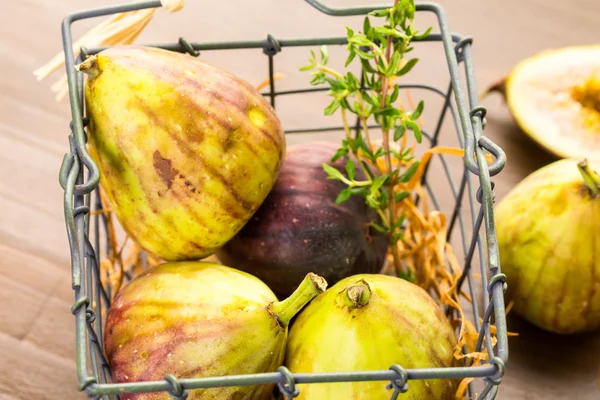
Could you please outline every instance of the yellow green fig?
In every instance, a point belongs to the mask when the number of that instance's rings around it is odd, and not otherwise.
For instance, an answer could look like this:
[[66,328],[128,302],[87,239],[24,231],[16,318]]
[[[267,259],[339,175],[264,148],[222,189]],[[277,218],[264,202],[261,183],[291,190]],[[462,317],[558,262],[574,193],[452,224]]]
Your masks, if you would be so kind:
[[285,155],[285,138],[280,122],[271,106],[257,90],[238,77],[191,56],[151,47],[131,45],[112,47],[92,56],[79,65],[77,69],[88,74],[85,90],[86,111],[89,118],[88,134],[89,152],[100,169],[100,183],[105,191],[110,207],[127,233],[145,250],[166,261],[195,260],[212,254],[238,232],[263,202],[276,180]]
[[[365,370],[386,370],[396,363],[405,369],[420,368],[444,368],[456,366],[453,354],[457,341],[453,328],[441,309],[421,287],[397,277],[377,274],[358,274],[339,281],[308,304],[293,323],[290,329],[285,364],[293,373],[326,372],[341,372]],[[334,400],[343,399],[366,400],[389,400],[393,391],[387,389],[384,381],[366,382],[324,383],[298,386],[300,393],[298,400]],[[454,399],[457,381],[453,380],[436,379],[409,381],[407,391],[399,398],[411,400],[433,399],[437,400]]]
[[561,159],[537,170],[518,183],[496,206],[495,217],[502,272],[507,276],[507,300],[514,300],[514,311],[529,322],[547,331],[566,334],[596,330],[600,325],[600,231],[600,177],[594,170],[598,165],[589,165],[585,160],[579,163],[572,159]]
[[[120,383],[163,380],[168,373],[179,379],[270,372],[274,372],[283,363],[287,339],[289,322],[303,306],[326,289],[327,283],[322,277],[309,273],[290,297],[279,302],[267,285],[252,275],[223,265],[200,261],[179,261],[159,265],[138,276],[119,292],[108,313],[105,327],[104,346],[114,381]],[[270,400],[274,384],[248,386],[189,390],[188,400]],[[154,393],[120,394],[122,400],[170,400],[168,392]]]

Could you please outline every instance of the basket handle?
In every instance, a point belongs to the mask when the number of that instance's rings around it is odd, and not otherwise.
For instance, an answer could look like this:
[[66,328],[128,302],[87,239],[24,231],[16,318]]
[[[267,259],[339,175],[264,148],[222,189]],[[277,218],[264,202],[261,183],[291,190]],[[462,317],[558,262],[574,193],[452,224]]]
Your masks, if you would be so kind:
[[[73,53],[76,58],[79,54],[82,47],[87,47],[112,46],[122,44],[132,44],[135,40],[151,20],[157,8],[146,9],[116,14],[92,28],[73,44]],[[60,52],[45,64],[33,72],[39,82],[66,65],[64,52]],[[66,75],[64,75],[51,86],[51,90],[56,93],[55,100],[60,101],[68,94],[68,87]],[[184,7],[184,0],[160,0],[160,5],[170,12],[176,12],[180,10]]]
[[329,6],[318,0],[304,0],[318,10],[323,13],[332,16],[349,16],[364,15],[372,11],[389,8],[391,6],[388,4],[384,4],[354,7],[333,7]]

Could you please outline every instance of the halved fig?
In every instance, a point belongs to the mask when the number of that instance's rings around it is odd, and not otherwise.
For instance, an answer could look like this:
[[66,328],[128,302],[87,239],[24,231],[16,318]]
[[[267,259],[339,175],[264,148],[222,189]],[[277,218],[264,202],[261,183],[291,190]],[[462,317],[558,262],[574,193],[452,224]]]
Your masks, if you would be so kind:
[[505,79],[489,88],[483,95],[491,91],[499,91],[503,93],[511,113],[522,130],[538,144],[559,158],[590,159],[600,159],[600,45],[581,45],[548,50],[538,53],[519,62]]

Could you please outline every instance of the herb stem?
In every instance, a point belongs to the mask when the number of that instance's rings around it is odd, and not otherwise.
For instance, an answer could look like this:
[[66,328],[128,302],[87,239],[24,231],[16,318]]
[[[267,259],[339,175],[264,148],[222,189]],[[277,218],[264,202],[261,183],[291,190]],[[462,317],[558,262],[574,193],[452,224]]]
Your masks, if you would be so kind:
[[[386,169],[388,174],[392,172],[389,138],[389,130],[385,123],[385,117],[381,117],[383,122],[382,127],[383,145],[385,150],[384,155]],[[394,187],[395,183],[392,179],[387,185],[388,198],[387,213],[389,221],[395,221],[395,202]],[[403,272],[399,257],[397,244],[394,239],[395,233],[395,229],[390,229],[389,236],[392,255],[395,269],[399,274]],[[387,94],[388,90],[388,79],[387,75],[382,75],[381,100],[381,108],[384,109],[386,105]],[[386,43],[385,56],[383,61],[386,66],[388,61],[389,63],[392,44],[392,37],[388,34]],[[394,7],[397,6],[398,0],[394,0]]]
[[[346,109],[342,107],[341,111],[341,115],[344,128],[346,134],[346,138],[349,142],[352,140],[351,133],[347,118]],[[360,161],[361,159],[360,155],[358,154],[358,150],[353,150],[354,155],[358,161],[358,163],[363,171],[367,180],[367,184],[359,186],[366,186],[372,184],[372,180],[364,164]]]
[[[368,148],[373,151],[373,147],[370,136],[368,128],[368,124],[367,119],[364,115],[364,101],[360,89],[356,91],[358,101],[360,105],[361,111],[360,120],[363,126],[364,133],[366,140]],[[383,173],[377,162],[372,163],[379,173]],[[366,174],[366,171],[363,165],[363,171],[364,169]],[[362,167],[362,162],[361,165]]]
[[387,216],[382,212],[384,211],[380,208],[378,208],[376,209],[379,215],[386,226],[387,228],[390,225]]
[[370,149],[373,149],[372,144],[369,133],[367,119],[363,117],[361,117],[361,121],[363,124],[364,128],[364,132],[367,143]]
[[368,147],[373,150],[372,144],[369,133],[367,119],[364,115],[364,102],[363,97],[359,89],[356,93],[358,101],[360,105],[361,111],[360,119],[363,126],[364,132]]
[[[352,140],[351,133],[347,118],[346,109],[342,107],[341,111],[341,115],[344,128],[346,134],[346,138],[349,142]],[[369,173],[364,165],[360,160],[361,158],[358,153],[358,150],[353,150],[354,155],[358,161],[358,163],[363,171],[367,180],[365,185],[358,185],[361,186],[367,186],[373,183]]]
[[361,187],[368,186],[373,183],[369,180],[370,181],[357,181],[351,182],[350,186],[355,187]]
[[341,110],[341,116],[347,141],[348,140],[351,140],[351,133],[347,118],[346,110],[347,109],[343,108]]
[[343,79],[343,75],[342,75],[336,71],[328,67],[323,65],[319,65],[319,69],[323,72],[327,73],[334,76],[339,79]]
[[346,184],[351,187],[361,187],[368,186],[372,184],[372,182],[370,179],[366,181],[352,181],[342,176],[339,179]]

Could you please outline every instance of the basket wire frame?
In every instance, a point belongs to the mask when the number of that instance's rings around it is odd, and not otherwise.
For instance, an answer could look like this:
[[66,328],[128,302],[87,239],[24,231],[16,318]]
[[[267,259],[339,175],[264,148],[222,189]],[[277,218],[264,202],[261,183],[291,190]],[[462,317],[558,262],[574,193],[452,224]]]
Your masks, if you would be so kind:
[[[495,399],[508,357],[508,345],[504,298],[505,276],[501,274],[493,211],[493,183],[490,178],[502,170],[507,160],[503,150],[483,135],[485,108],[478,105],[470,38],[451,33],[444,10],[437,3],[421,2],[416,5],[417,12],[431,12],[437,17],[439,32],[431,33],[424,41],[442,42],[451,79],[445,91],[428,85],[404,83],[400,88],[424,89],[438,95],[445,100],[433,132],[423,131],[423,135],[431,146],[436,146],[443,122],[450,115],[461,147],[465,149],[464,168],[459,184],[453,178],[444,156],[438,155],[455,201],[448,223],[447,241],[458,226],[465,258],[459,289],[466,280],[472,300],[474,323],[479,333],[477,351],[481,350],[484,338],[489,360],[484,365],[447,368],[407,369],[395,364],[387,370],[325,373],[292,373],[283,366],[276,372],[230,376],[180,379],[168,374],[164,380],[116,384],[112,382],[109,366],[104,356],[102,312],[96,312],[110,307],[111,288],[103,286],[100,279],[101,235],[106,235],[107,220],[104,214],[93,215],[93,230],[90,236],[90,209],[101,209],[98,187],[99,171],[87,152],[85,127],[88,121],[84,116],[83,74],[75,71],[74,66],[88,56],[106,48],[83,49],[75,59],[72,47],[71,26],[75,21],[129,11],[162,7],[159,0],[93,9],[70,14],[63,20],[62,29],[72,120],[70,126],[69,151],[64,157],[58,178],[64,191],[64,213],[71,254],[72,282],[75,298],[72,308],[76,326],[76,355],[79,390],[86,391],[89,398],[113,399],[124,393],[167,391],[173,399],[186,399],[190,389],[265,384],[277,384],[281,393],[288,399],[298,396],[298,384],[359,381],[388,381],[392,400],[406,390],[410,380],[424,379],[481,378],[485,385],[476,399]],[[276,92],[274,78],[274,58],[282,48],[327,45],[346,45],[346,37],[276,39],[270,35],[264,40],[192,43],[180,38],[178,43],[147,45],[178,52],[186,52],[198,57],[201,51],[224,49],[261,49],[268,58],[270,85],[266,95],[274,107],[278,97],[328,90],[326,86]],[[319,11],[332,16],[348,16],[363,15],[390,5],[332,8],[316,0],[304,0]],[[481,315],[476,299],[475,280],[472,271],[472,260],[477,248],[481,265],[481,283],[486,292],[483,296],[484,315],[482,324],[477,317]],[[285,130],[286,134],[343,130],[343,126],[327,126]],[[426,180],[429,164],[421,181],[435,208],[439,208],[436,195]],[[467,196],[472,226],[467,226],[462,213],[464,196]],[[492,347],[490,328],[492,314],[497,330],[497,345]],[[467,87],[466,97],[460,78],[459,64],[464,64]],[[486,151],[495,157],[491,166],[485,162]],[[472,175],[479,177],[479,185],[476,189]],[[485,234],[485,249],[480,233],[482,226]],[[473,398],[473,389],[469,384],[468,397]],[[111,251],[107,240],[105,254]]]

